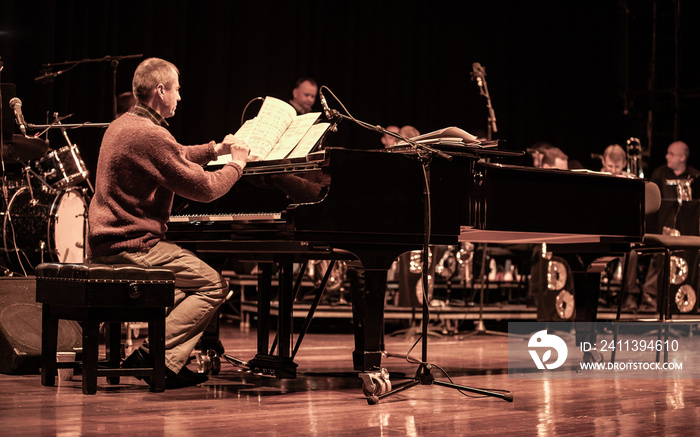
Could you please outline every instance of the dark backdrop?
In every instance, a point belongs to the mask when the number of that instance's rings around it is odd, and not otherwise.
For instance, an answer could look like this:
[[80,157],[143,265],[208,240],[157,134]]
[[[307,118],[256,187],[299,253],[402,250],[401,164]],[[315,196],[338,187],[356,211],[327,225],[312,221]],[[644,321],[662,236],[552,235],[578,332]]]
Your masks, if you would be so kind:
[[[549,141],[590,168],[598,169],[601,164],[589,157],[614,142],[623,144],[631,135],[646,139],[645,93],[651,43],[651,0],[634,2],[635,8],[627,15],[624,1],[430,1],[170,1],[60,1],[4,0],[0,10],[0,55],[4,64],[1,81],[15,83],[28,122],[38,124],[55,112],[72,115],[66,122],[106,122],[112,119],[114,65],[102,57],[140,54],[165,58],[180,67],[183,99],[170,123],[173,134],[183,143],[201,143],[237,130],[245,103],[259,95],[290,99],[293,83],[299,76],[311,76],[331,89],[356,118],[376,125],[415,125],[422,133],[455,125],[473,133],[486,131],[486,105],[470,75],[474,61],[483,64],[499,128],[496,136],[513,149],[525,149],[537,141]],[[344,121],[327,144],[361,148],[380,147],[380,135]],[[70,130],[70,138],[77,143],[89,169],[94,170],[102,130],[94,128]],[[696,128],[697,104],[691,99],[682,101],[680,136],[694,149],[700,139]],[[687,42],[680,52],[683,86],[694,87],[698,76],[696,56]],[[45,84],[36,81],[44,64],[89,59]],[[116,65],[116,93],[129,90],[131,76],[140,59],[124,59]],[[653,145],[649,167],[661,165],[666,144]],[[683,22],[693,23],[697,6],[683,1]],[[684,25],[683,41],[698,41],[695,26]],[[51,147],[63,147],[65,141],[54,133]],[[331,107],[340,108],[337,101],[329,98]],[[694,153],[690,160],[698,161],[700,153]]]

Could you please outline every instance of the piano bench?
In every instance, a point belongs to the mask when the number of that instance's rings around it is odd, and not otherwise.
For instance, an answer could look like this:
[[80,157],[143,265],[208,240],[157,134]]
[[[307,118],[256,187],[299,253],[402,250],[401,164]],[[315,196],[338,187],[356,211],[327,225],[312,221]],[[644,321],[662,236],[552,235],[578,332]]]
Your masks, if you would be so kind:
[[[41,383],[45,386],[54,386],[58,368],[77,368],[82,370],[82,390],[84,394],[96,394],[98,376],[106,376],[109,384],[119,384],[119,376],[149,376],[151,391],[162,392],[165,388],[165,326],[166,308],[174,305],[174,273],[167,269],[125,264],[112,265],[106,264],[44,263],[36,267],[36,301],[42,303],[42,328]],[[148,328],[151,368],[120,368],[121,322],[148,322]],[[82,326],[82,362],[57,363],[57,346],[59,319],[78,321]],[[104,322],[106,360],[99,360],[99,324]]]

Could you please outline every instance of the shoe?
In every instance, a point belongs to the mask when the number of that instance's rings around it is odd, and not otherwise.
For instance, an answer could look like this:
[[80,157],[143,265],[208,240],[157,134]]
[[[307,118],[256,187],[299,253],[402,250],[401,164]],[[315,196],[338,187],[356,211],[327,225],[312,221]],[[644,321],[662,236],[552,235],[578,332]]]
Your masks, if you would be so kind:
[[177,374],[171,370],[166,368],[166,374],[165,385],[166,389],[173,389],[194,386],[208,381],[208,377],[201,373],[197,373],[193,372],[186,367],[183,367]]
[[[148,368],[152,367],[148,353],[140,349],[137,349],[131,354],[123,361],[121,365],[122,368]],[[150,377],[146,376],[135,376],[138,380],[143,380],[150,385]]]

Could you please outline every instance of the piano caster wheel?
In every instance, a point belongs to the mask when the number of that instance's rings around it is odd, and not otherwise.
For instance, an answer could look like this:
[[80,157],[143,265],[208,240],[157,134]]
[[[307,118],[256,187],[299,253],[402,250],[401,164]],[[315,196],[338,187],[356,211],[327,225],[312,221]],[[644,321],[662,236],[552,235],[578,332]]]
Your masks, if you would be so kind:
[[362,389],[365,396],[367,397],[368,403],[372,405],[378,402],[377,396],[381,395],[390,391],[392,387],[389,378],[389,372],[385,369],[381,369],[380,371],[374,372],[369,372],[358,374],[363,381]]
[[220,358],[215,350],[209,349],[204,356],[198,352],[196,354],[197,363],[198,367],[198,372],[207,375],[211,373],[213,375],[218,375],[221,369],[221,363]]
[[583,353],[583,361],[586,363],[602,363],[604,358],[602,353],[598,351],[588,351]]

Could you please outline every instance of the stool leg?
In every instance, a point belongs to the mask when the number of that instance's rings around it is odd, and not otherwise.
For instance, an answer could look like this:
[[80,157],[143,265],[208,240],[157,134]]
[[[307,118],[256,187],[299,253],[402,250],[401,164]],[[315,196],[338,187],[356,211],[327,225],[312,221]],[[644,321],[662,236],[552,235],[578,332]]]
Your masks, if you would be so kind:
[[[109,368],[119,368],[121,355],[120,353],[121,341],[121,322],[111,322],[109,323],[105,323],[106,345],[106,358]],[[111,385],[118,385],[120,382],[120,376],[112,376],[107,378],[108,383]]]
[[151,391],[158,392],[163,392],[165,389],[165,309],[161,309],[162,313],[157,319],[149,321],[148,325],[149,333],[149,347],[150,355],[153,360],[153,375],[151,381]]
[[57,352],[58,330],[58,326],[59,320],[50,316],[50,304],[42,304],[42,344],[41,367],[41,384],[44,386],[54,386],[57,372],[56,356]]
[[90,320],[83,320],[83,351],[82,388],[83,394],[95,394],[97,387],[97,373],[99,349],[99,322]]

